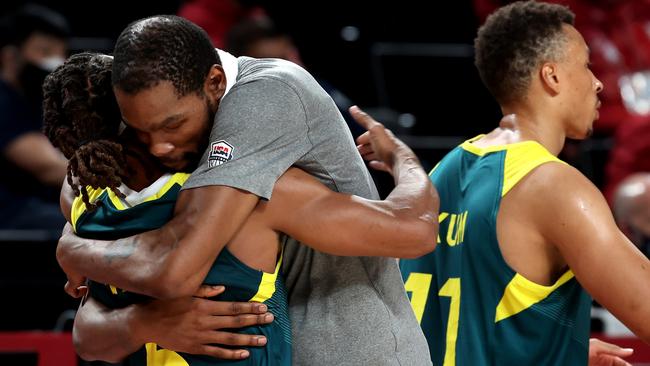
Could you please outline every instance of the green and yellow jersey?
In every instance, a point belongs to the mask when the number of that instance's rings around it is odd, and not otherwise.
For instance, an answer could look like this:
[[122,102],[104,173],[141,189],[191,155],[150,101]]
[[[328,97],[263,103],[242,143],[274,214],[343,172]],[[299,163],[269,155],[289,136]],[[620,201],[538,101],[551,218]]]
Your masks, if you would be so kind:
[[545,286],[532,282],[510,268],[502,256],[497,239],[497,216],[501,200],[522,178],[541,164],[560,161],[537,142],[528,141],[506,145],[480,148],[472,144],[480,136],[462,144],[450,152],[431,172],[430,177],[440,196],[439,229],[438,243],[435,251],[420,258],[400,261],[401,271],[412,306],[428,341],[434,365],[587,365],[591,299],[581,287],[570,270],[565,273],[551,286]]
[[[164,349],[151,342],[126,359],[124,365],[143,366],[200,366],[223,365],[275,365],[280,366],[291,365],[291,327],[288,314],[287,294],[279,270],[283,258],[280,254],[274,273],[262,272],[249,267],[224,248],[218,256],[203,282],[208,285],[224,285],[227,291],[213,299],[227,301],[252,301],[265,303],[276,318],[272,324],[237,329],[239,333],[265,335],[269,341],[265,347],[249,347],[250,357],[241,361],[218,360],[211,357],[179,353]],[[88,211],[80,196],[74,200],[71,215],[72,224],[78,235],[87,238],[106,240],[112,240],[159,228],[172,218],[176,200],[182,185],[189,175],[182,173],[164,175],[150,186],[139,192],[134,192],[125,187],[120,188],[126,197],[120,197],[109,189],[96,189],[88,188],[91,202],[99,202],[97,209]],[[106,285],[90,281],[89,286],[90,295],[109,308],[120,308],[135,303],[147,300],[146,296],[120,290],[110,285]]]

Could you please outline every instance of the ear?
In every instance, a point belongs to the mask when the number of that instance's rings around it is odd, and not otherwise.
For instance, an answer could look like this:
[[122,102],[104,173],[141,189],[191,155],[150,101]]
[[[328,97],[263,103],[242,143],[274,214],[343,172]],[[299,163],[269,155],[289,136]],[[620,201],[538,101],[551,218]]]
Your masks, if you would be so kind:
[[215,64],[211,67],[205,82],[204,89],[206,93],[213,103],[218,102],[222,98],[225,93],[227,82],[226,78],[225,73],[221,65]]
[[558,94],[560,91],[560,80],[558,70],[558,64],[548,62],[544,63],[540,69],[540,79],[545,89],[554,95]]

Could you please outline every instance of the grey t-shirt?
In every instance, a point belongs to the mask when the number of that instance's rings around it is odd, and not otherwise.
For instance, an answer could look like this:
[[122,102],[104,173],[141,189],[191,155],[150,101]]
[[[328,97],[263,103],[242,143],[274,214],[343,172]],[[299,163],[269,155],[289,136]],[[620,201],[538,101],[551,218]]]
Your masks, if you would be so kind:
[[[211,142],[200,166],[185,183],[184,188],[212,185],[224,185],[239,188],[269,200],[276,181],[292,164],[306,171],[334,190],[377,200],[378,194],[370,176],[356,149],[346,124],[333,101],[307,72],[292,63],[280,60],[240,57],[238,61],[239,70],[236,82],[220,103],[210,138]],[[283,271],[288,291],[292,326],[294,365],[431,365],[426,341],[414,316],[407,298],[396,260],[391,258],[333,256],[316,251],[286,237]]]

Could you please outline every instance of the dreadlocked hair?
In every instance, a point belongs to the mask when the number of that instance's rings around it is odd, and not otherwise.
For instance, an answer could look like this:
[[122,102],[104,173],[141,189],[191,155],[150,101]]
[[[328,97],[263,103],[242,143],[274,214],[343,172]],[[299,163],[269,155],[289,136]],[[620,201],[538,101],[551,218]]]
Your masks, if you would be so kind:
[[117,140],[119,132],[121,117],[111,84],[112,57],[100,54],[86,52],[74,55],[47,77],[43,85],[44,99],[43,106],[44,132],[54,146],[58,148],[68,160],[67,180],[76,196],[80,195],[88,210],[95,210],[96,204],[90,202],[87,187],[95,189],[109,188],[120,196],[119,187],[125,174],[126,161],[121,145]]

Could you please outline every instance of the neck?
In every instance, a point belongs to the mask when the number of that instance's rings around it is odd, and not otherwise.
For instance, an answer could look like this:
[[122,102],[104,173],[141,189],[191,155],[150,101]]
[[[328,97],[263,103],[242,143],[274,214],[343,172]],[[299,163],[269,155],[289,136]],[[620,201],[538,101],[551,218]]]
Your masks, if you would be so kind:
[[566,138],[566,134],[552,114],[546,113],[539,113],[535,110],[524,106],[503,106],[502,110],[504,117],[501,119],[498,130],[514,132],[512,136],[513,142],[532,140],[538,142],[554,155],[557,156],[563,148]]

